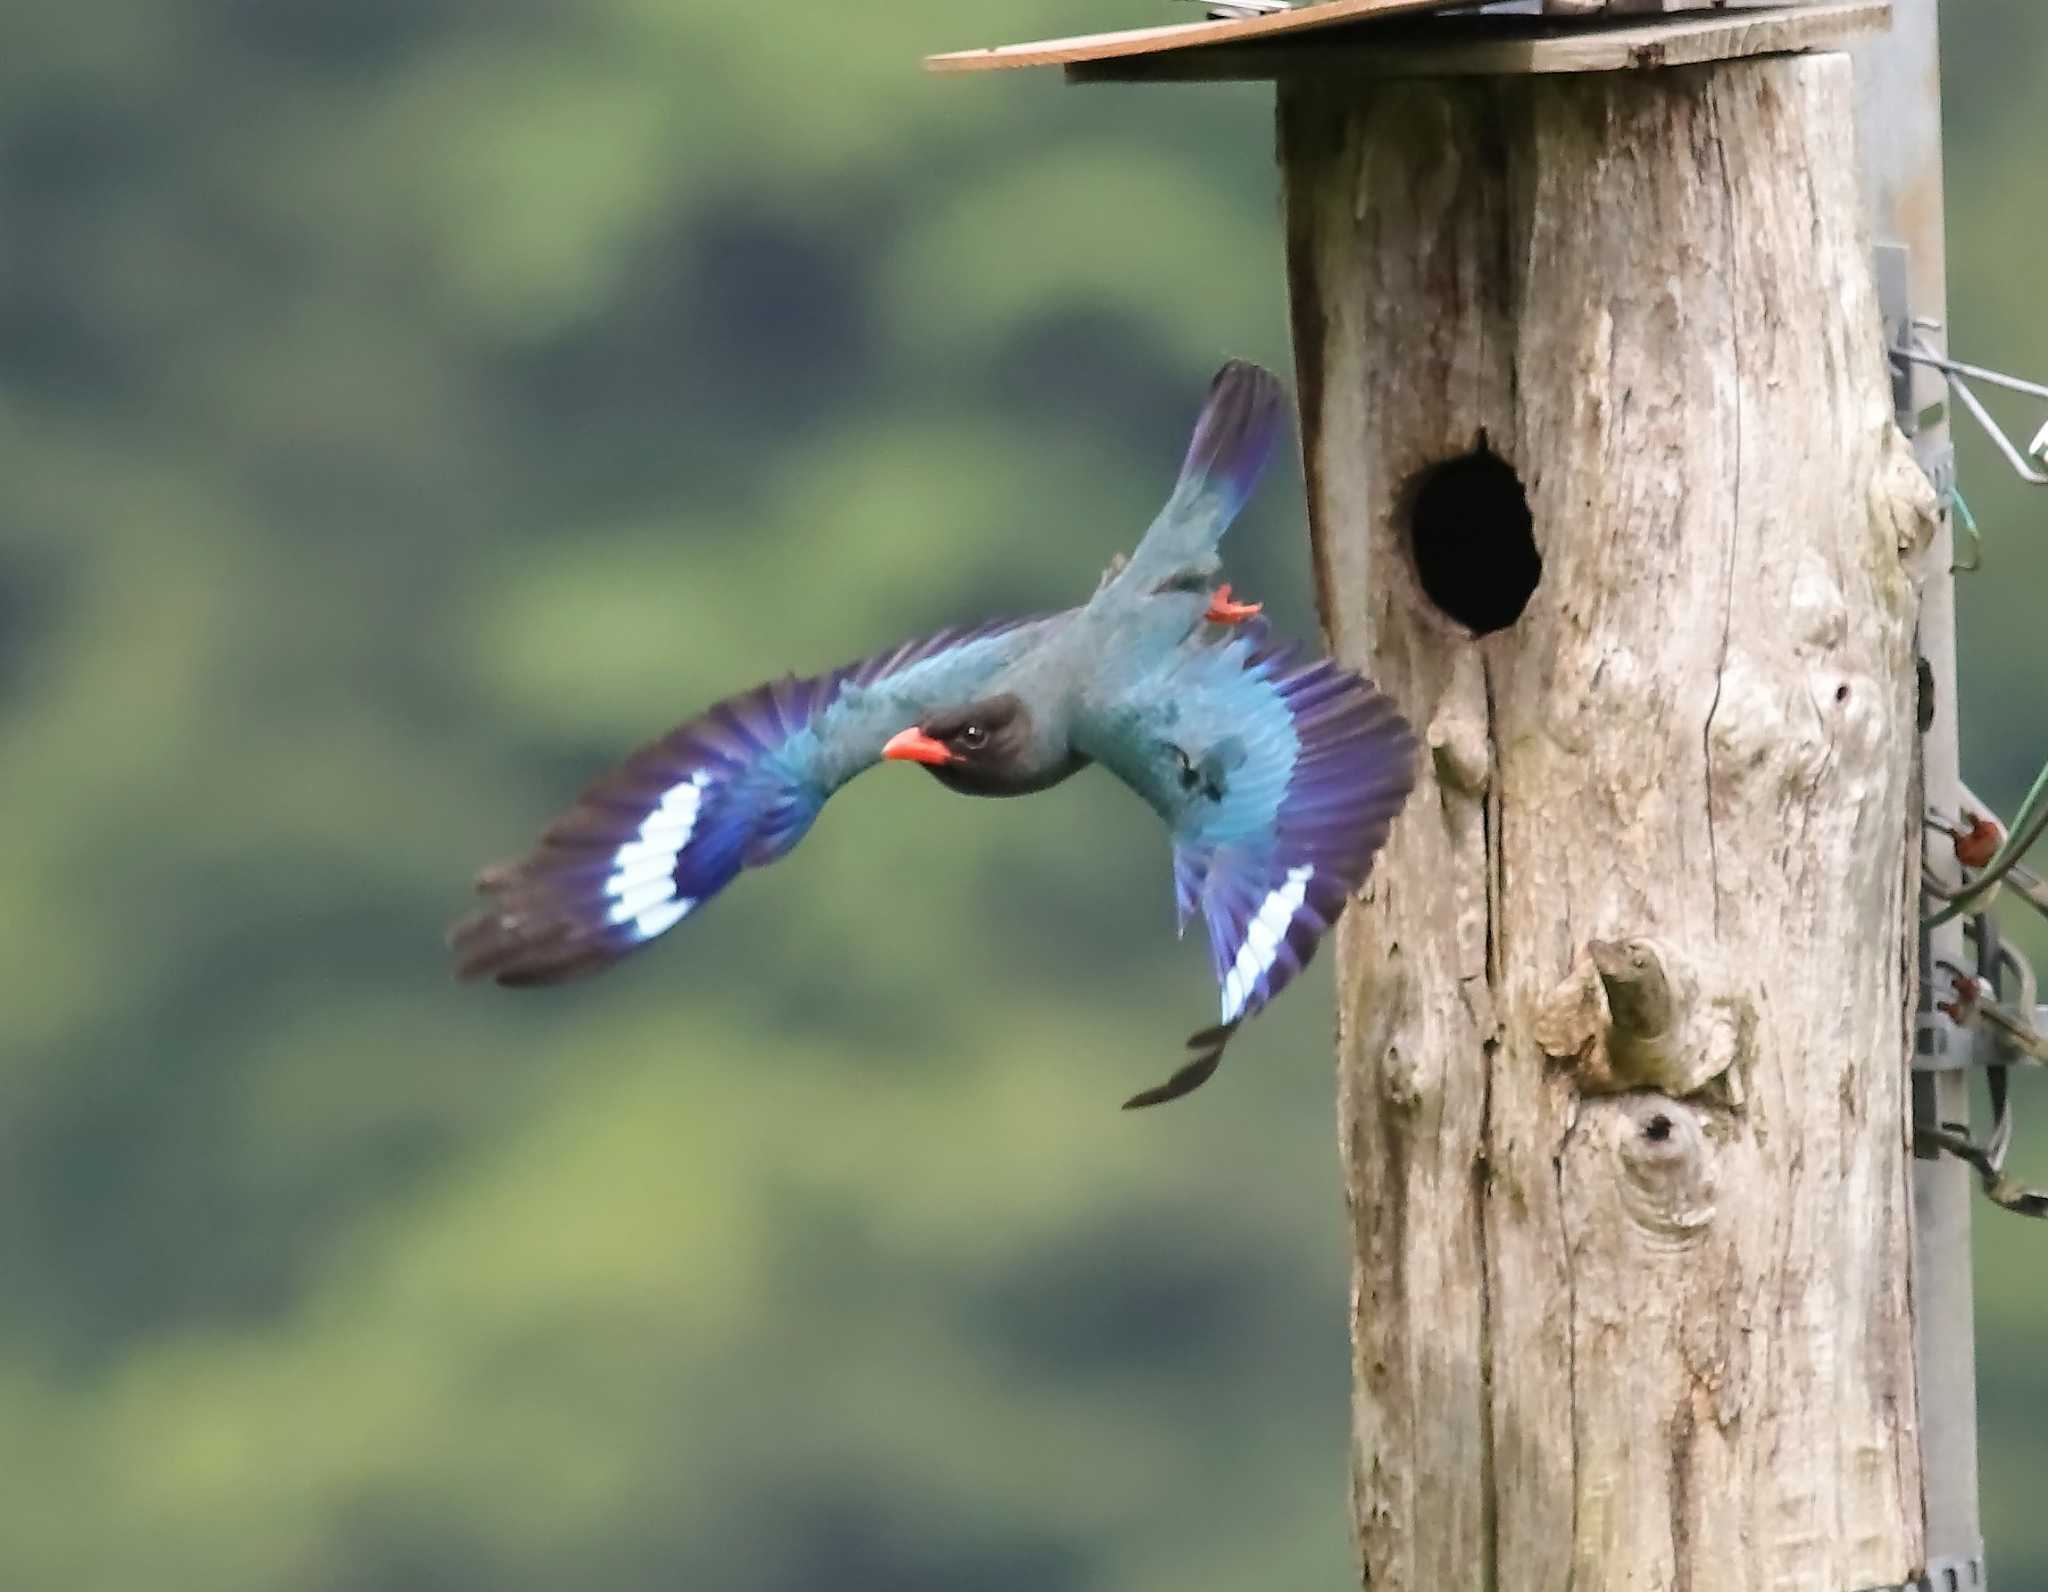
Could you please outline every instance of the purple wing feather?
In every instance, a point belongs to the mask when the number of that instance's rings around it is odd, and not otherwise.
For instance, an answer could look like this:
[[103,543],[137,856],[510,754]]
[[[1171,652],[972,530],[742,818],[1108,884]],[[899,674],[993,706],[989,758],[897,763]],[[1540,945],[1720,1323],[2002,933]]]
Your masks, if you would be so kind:
[[742,869],[779,859],[802,838],[834,788],[877,760],[885,736],[901,726],[907,704],[968,692],[1029,644],[1035,619],[1012,619],[981,626],[951,628],[821,675],[781,678],[721,702],[635,753],[590,784],[570,808],[548,825],[528,855],[484,871],[476,885],[489,904],[450,929],[458,976],[514,986],[556,983],[602,969],[673,926],[726,886]]
[[[1243,722],[1234,726],[1247,752],[1219,800],[1193,802],[1175,828],[1174,882],[1181,925],[1198,912],[1204,920],[1221,995],[1220,1023],[1190,1038],[1192,1057],[1168,1082],[1131,1098],[1127,1106],[1152,1105],[1190,1092],[1213,1074],[1235,1029],[1272,1000],[1305,967],[1364,879],[1413,783],[1416,742],[1408,725],[1369,681],[1327,659],[1296,667],[1292,651],[1259,645],[1244,653],[1241,694],[1216,696]],[[1261,797],[1267,788],[1278,788],[1277,800]]]
[[1197,894],[1209,933],[1213,967],[1223,988],[1221,1021],[1234,1024],[1252,1016],[1301,971],[1352,895],[1360,889],[1413,782],[1416,742],[1407,723],[1368,681],[1328,659],[1272,679],[1273,690],[1292,722],[1295,746],[1283,796],[1266,834],[1205,845],[1199,831],[1188,838],[1186,870],[1200,878]]

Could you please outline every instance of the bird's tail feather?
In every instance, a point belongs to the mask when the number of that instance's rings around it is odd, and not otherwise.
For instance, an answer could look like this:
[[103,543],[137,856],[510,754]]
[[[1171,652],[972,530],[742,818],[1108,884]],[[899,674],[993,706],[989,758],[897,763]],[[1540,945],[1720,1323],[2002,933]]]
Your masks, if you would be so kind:
[[1282,429],[1287,409],[1286,392],[1274,374],[1253,363],[1234,359],[1223,366],[1214,377],[1195,427],[1174,490],[1133,555],[1131,565],[1147,583],[1176,573],[1206,560],[1250,496]]
[[1223,365],[1212,380],[1181,468],[1173,498],[1213,495],[1225,514],[1234,516],[1242,508],[1266,462],[1284,416],[1286,394],[1276,376],[1253,362],[1234,360]]

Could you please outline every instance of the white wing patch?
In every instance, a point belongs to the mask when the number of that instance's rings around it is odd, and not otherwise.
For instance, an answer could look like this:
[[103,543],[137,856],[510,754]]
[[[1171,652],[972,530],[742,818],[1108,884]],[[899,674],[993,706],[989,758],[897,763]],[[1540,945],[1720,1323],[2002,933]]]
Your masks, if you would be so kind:
[[635,922],[635,933],[640,940],[650,939],[671,927],[691,910],[697,902],[691,898],[679,898],[656,905],[636,915]]
[[660,802],[639,826],[634,838],[620,845],[613,854],[613,870],[603,883],[603,895],[615,900],[607,919],[615,925],[632,921],[637,938],[645,940],[661,933],[685,916],[697,903],[692,898],[676,898],[673,874],[693,833],[704,790],[710,782],[710,772],[701,769],[665,792]]
[[1259,980],[1272,965],[1294,913],[1302,906],[1313,871],[1312,865],[1302,864],[1290,869],[1283,883],[1271,891],[1246,927],[1245,936],[1222,988],[1222,1022],[1229,1024],[1239,1018]]

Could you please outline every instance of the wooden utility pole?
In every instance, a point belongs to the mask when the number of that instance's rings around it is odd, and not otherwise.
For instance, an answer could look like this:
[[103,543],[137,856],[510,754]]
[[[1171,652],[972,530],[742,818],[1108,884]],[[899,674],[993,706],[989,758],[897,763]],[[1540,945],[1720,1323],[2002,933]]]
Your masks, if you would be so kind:
[[[1889,16],[1856,0],[1571,30],[1498,18],[1362,24],[1432,0],[1352,0],[1265,16],[939,57],[941,70],[1059,62],[1076,78],[1275,78],[1302,434],[1321,613],[1338,656],[1373,675],[1426,735],[1419,784],[1338,940],[1340,1127],[1354,1234],[1354,1488],[1363,1580],[1374,1592],[1856,1592],[1910,1587],[1963,1517],[1921,1473],[1908,1068],[1915,1042],[1921,837],[1915,635],[1924,577],[1947,566],[1941,502],[1896,422],[1856,148],[1857,78],[1834,43]],[[1938,252],[1915,267],[1939,303],[1938,204],[1901,159],[1870,188],[1881,219],[1932,203]],[[1897,83],[1932,70],[1932,0],[1916,0],[1929,48],[1885,56]],[[1953,1362],[1922,1353],[1923,1374],[1951,1396]],[[1693,0],[1615,0],[1613,10],[1679,9]],[[1551,14],[1601,9],[1601,0],[1549,0]],[[1950,1196],[1921,1179],[1922,1220]]]
[[[1912,1034],[1919,813],[1913,808],[1915,571],[1938,518],[1932,491],[1896,430],[1855,165],[1853,75],[1844,55],[1773,56],[1662,71],[1357,85],[1311,77],[1282,82],[1280,126],[1310,505],[1326,624],[1341,657],[1371,672],[1420,726],[1434,755],[1339,946],[1341,1119],[1355,1237],[1355,1501],[1370,1587],[1844,1592],[1905,1582],[1924,1561],[1910,1304],[1907,1064]],[[1473,635],[1508,618],[1531,536],[1541,573],[1511,625]]]

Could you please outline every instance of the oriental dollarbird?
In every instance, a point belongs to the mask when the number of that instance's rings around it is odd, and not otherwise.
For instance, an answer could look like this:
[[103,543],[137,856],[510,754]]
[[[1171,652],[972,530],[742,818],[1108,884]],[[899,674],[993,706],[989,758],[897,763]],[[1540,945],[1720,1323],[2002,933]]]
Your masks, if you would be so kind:
[[780,679],[722,702],[641,749],[590,785],[523,858],[488,869],[477,881],[489,904],[450,931],[459,974],[514,986],[551,984],[605,968],[694,914],[745,868],[772,863],[797,845],[835,789],[883,759],[921,764],[953,791],[1006,797],[1042,791],[1097,763],[1135,791],[1168,826],[1180,927],[1201,914],[1221,991],[1220,1020],[1189,1039],[1190,1059],[1166,1082],[1126,1102],[1146,1106],[1188,1093],[1213,1073],[1232,1034],[1298,974],[1363,880],[1413,782],[1414,735],[1386,698],[1353,671],[1269,641],[1255,605],[1235,602],[1218,578],[1217,543],[1247,499],[1281,428],[1285,399],[1276,378],[1251,363],[1230,362],[1215,376],[1172,494],[1128,560],[1112,566],[1089,601],[1063,612],[947,630],[815,677]]

